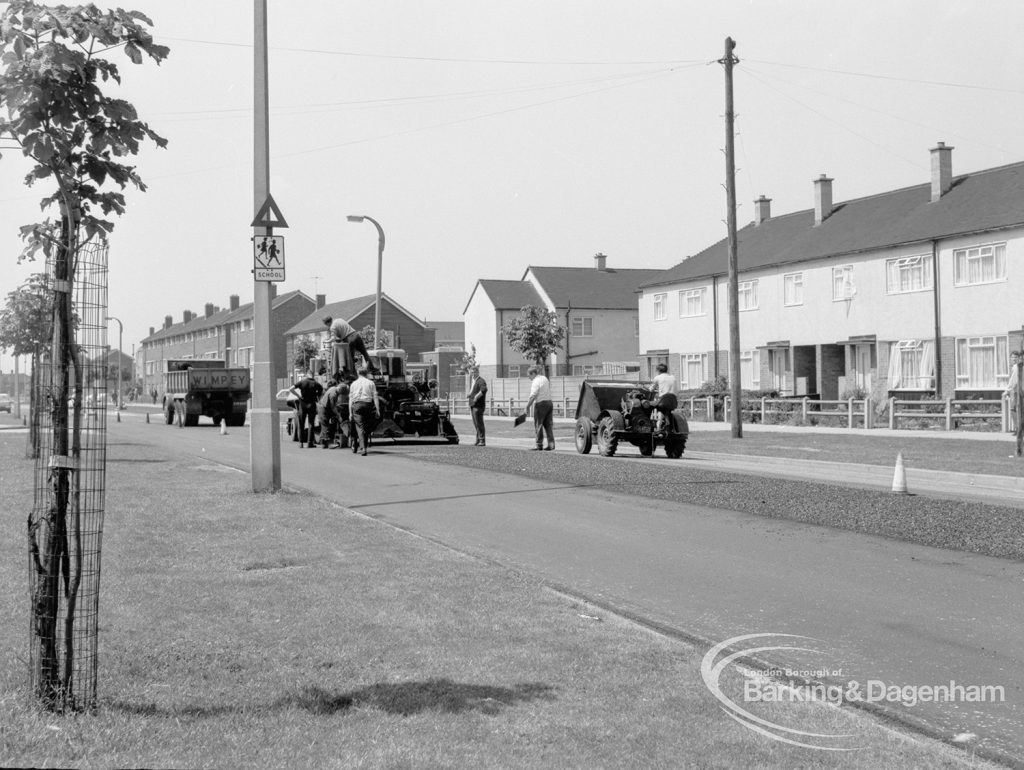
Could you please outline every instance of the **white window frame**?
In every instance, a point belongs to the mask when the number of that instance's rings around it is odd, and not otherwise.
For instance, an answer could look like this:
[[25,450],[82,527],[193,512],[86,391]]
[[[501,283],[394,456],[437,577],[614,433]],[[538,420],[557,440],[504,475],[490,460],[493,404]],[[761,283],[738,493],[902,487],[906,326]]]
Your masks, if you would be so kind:
[[846,265],[836,266],[832,267],[832,297],[833,301],[844,301],[852,298],[856,290],[853,283],[853,271],[854,267],[851,263]]
[[[708,353],[682,353],[679,355],[680,365],[680,389],[696,389],[709,379],[708,370]],[[699,364],[700,368],[699,382],[691,382],[689,376],[690,372],[689,367],[691,363]]]
[[[741,351],[740,359],[741,388],[756,390],[760,389],[760,351],[756,349]],[[745,366],[750,376],[744,379]]]
[[521,378],[521,364],[512,364],[507,367],[508,371],[507,376],[510,378]]
[[679,311],[679,317],[683,318],[705,316],[707,313],[704,300],[706,293],[706,287],[701,287],[696,289],[682,290],[678,291]]
[[[1009,341],[1007,335],[980,335],[972,337],[955,338],[954,346],[956,389],[972,389],[985,390],[1005,389],[1009,380]],[[972,382],[969,363],[970,353],[975,350],[982,350],[991,348],[994,354],[994,383],[990,384]],[[963,360],[966,353],[968,360]]]
[[926,352],[926,341],[917,339],[899,340],[894,346],[899,352],[900,360],[900,380],[897,384],[890,382],[890,390],[932,390],[934,386],[934,347],[930,346],[931,352],[929,354],[931,374],[927,382],[923,382],[921,374],[922,359]]
[[752,279],[738,282],[738,310],[743,311],[758,310],[758,279]]
[[667,320],[667,294],[663,293],[653,295],[653,313],[655,321]]
[[[593,337],[593,317],[574,317],[570,319],[571,325],[571,336],[575,338]],[[579,326],[579,332],[577,332],[577,323]]]
[[[1006,281],[1006,242],[983,245],[961,249],[953,250],[954,282],[954,287],[961,287]],[[980,266],[979,273],[984,266],[983,260],[991,259],[993,277],[971,280],[969,276],[973,259]]]
[[585,376],[595,374],[604,374],[604,368],[603,364],[572,364],[572,376]]
[[931,254],[925,254],[908,257],[903,257],[892,259],[886,261],[886,290],[889,295],[929,291],[933,289],[933,258]]
[[784,286],[784,306],[800,306],[804,304],[804,276],[803,272],[792,273],[784,274],[783,278]]

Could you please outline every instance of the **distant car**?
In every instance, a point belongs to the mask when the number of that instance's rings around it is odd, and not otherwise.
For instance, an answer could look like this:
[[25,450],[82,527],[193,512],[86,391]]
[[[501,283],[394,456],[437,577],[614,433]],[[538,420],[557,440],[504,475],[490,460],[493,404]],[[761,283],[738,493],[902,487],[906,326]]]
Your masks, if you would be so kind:
[[5,393],[0,393],[0,411],[5,411],[8,413],[12,413],[13,405],[13,401],[9,395]]

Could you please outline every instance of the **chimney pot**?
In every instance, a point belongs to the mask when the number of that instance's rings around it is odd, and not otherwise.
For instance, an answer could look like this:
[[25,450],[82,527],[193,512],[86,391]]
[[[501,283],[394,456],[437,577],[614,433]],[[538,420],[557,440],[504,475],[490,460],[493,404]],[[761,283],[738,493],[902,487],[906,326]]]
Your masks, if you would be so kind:
[[766,198],[763,194],[754,202],[755,208],[755,225],[759,225],[771,217],[770,208],[771,199]]
[[600,252],[594,255],[595,265],[595,269],[601,271],[606,270],[606,264],[607,256]]
[[833,202],[832,185],[833,179],[829,178],[824,174],[821,174],[819,178],[814,181],[815,187],[815,226],[820,225],[833,211]]
[[952,170],[951,153],[954,147],[948,147],[942,142],[938,142],[937,146],[931,149],[931,201],[935,202],[952,188]]

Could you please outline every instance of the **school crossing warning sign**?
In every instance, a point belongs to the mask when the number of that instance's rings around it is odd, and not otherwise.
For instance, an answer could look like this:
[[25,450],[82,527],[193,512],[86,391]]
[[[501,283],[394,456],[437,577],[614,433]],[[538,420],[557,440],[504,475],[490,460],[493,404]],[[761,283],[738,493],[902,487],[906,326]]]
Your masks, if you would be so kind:
[[259,281],[280,282],[285,280],[284,243],[284,236],[257,236],[253,238],[254,254],[254,267],[253,271],[255,280]]

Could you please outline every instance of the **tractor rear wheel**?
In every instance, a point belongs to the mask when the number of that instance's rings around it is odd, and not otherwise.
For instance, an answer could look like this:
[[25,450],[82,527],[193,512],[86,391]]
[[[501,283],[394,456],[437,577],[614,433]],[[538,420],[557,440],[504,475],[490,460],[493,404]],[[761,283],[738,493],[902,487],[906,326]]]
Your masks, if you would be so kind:
[[613,456],[617,450],[618,442],[618,438],[615,433],[615,425],[614,420],[610,417],[603,417],[598,425],[597,438],[599,452],[602,456],[609,457]]
[[593,442],[593,423],[588,417],[581,417],[576,420],[575,445],[578,453],[587,454],[591,451]]

